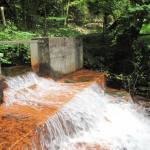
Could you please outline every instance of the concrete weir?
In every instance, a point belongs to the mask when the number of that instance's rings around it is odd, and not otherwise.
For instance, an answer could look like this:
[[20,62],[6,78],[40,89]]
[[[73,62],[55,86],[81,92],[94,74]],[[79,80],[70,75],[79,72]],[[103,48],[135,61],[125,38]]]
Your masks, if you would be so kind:
[[83,67],[83,50],[82,39],[78,38],[66,38],[59,37],[55,38],[40,38],[32,40],[31,45],[30,43],[31,51],[31,62],[33,71],[34,71],[40,74],[41,75],[49,75],[52,77],[59,77],[65,74],[67,74],[75,71]]

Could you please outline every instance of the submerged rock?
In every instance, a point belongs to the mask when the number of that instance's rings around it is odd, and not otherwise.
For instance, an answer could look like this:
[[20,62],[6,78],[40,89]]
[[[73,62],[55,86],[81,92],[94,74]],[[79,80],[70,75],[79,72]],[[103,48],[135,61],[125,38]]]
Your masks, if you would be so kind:
[[5,77],[1,75],[0,76],[0,104],[2,104],[3,100],[3,90],[5,87],[4,80],[5,82]]

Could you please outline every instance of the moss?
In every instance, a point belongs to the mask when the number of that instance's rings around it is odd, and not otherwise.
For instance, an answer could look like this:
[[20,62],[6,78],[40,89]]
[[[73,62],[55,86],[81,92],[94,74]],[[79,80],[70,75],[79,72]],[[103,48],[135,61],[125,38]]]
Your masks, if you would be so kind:
[[91,80],[87,77],[80,77],[79,80],[79,82],[87,82]]
[[73,80],[68,79],[64,80],[64,83],[75,83],[75,81]]

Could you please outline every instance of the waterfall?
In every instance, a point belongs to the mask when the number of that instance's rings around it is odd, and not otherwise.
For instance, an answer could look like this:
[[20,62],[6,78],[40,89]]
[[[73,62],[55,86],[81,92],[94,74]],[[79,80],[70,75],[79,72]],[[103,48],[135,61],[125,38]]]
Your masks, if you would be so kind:
[[[95,83],[93,84],[77,93],[70,101],[61,107],[59,111],[52,116],[49,116],[45,123],[41,126],[37,127],[35,133],[35,137],[32,138],[32,145],[30,149],[35,150],[150,150],[150,119],[143,108],[135,104],[131,101],[127,101],[120,97],[114,97],[106,93]],[[32,73],[30,73],[22,77],[12,78],[7,79],[7,83],[10,88],[4,93],[7,98],[6,104],[7,106],[11,105],[15,103],[22,105],[36,106],[38,103],[51,105],[51,102],[42,99],[43,95],[49,91],[52,91],[52,93],[63,92],[71,90],[69,86],[59,84],[52,80],[41,78]],[[32,87],[36,83],[36,88]]]
[[40,103],[44,104],[45,103],[50,104],[51,103],[42,98],[50,91],[54,93],[54,94],[60,92],[65,92],[68,88],[67,86],[61,85],[51,79],[42,78],[37,76],[35,73],[30,72],[24,75],[15,77],[10,77],[6,79],[6,82],[9,88],[8,89],[4,91],[4,96],[6,97],[5,104],[8,106],[13,105],[11,104],[16,103],[22,105],[32,105],[36,106]]
[[142,108],[137,107],[136,105],[131,102],[128,103],[121,99],[116,101],[109,95],[99,92],[99,87],[95,84],[90,87],[82,91],[74,98],[68,103],[57,113],[52,117],[47,120],[42,129],[37,129],[37,134],[39,135],[41,148],[43,150],[84,150],[88,149],[86,145],[99,145],[103,149],[107,148],[111,150],[149,150],[150,144],[150,120]]

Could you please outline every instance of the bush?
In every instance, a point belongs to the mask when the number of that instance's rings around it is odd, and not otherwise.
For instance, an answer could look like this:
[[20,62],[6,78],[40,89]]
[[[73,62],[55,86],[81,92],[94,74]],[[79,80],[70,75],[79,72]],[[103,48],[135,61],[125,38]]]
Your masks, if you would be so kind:
[[142,26],[141,33],[145,34],[149,33],[150,35],[150,24],[145,24]]
[[20,45],[0,45],[0,53],[4,54],[3,55],[3,56],[0,61],[1,61],[2,64],[17,65],[21,65],[30,63],[30,60],[29,47],[22,44],[18,44]]
[[32,39],[35,35],[35,34],[28,32],[19,31],[16,26],[12,23],[8,22],[7,27],[0,27],[0,40],[27,40]]
[[150,49],[149,45],[150,37],[148,36],[143,36],[134,41],[130,50],[125,44],[113,44],[113,40],[112,42],[111,38],[112,37],[107,35],[103,36],[99,34],[94,34],[96,35],[84,36],[83,40],[84,56],[84,66],[89,69],[95,69],[93,70],[103,71],[107,72],[108,77],[107,84],[108,86],[116,88],[124,88],[130,92],[133,95],[137,94],[138,95],[144,96],[148,98],[150,98],[150,77],[149,79],[150,71]]
[[[14,45],[16,44],[1,44],[0,47],[0,53],[3,54],[3,57],[0,58],[0,62],[3,64],[16,65],[20,65],[30,63],[30,57],[29,50],[29,46],[26,46],[22,44]],[[35,34],[27,32],[18,31],[17,27],[12,23],[8,22],[8,23],[7,27],[0,27],[0,40],[2,41],[19,40],[28,40],[34,37],[35,35]]]

